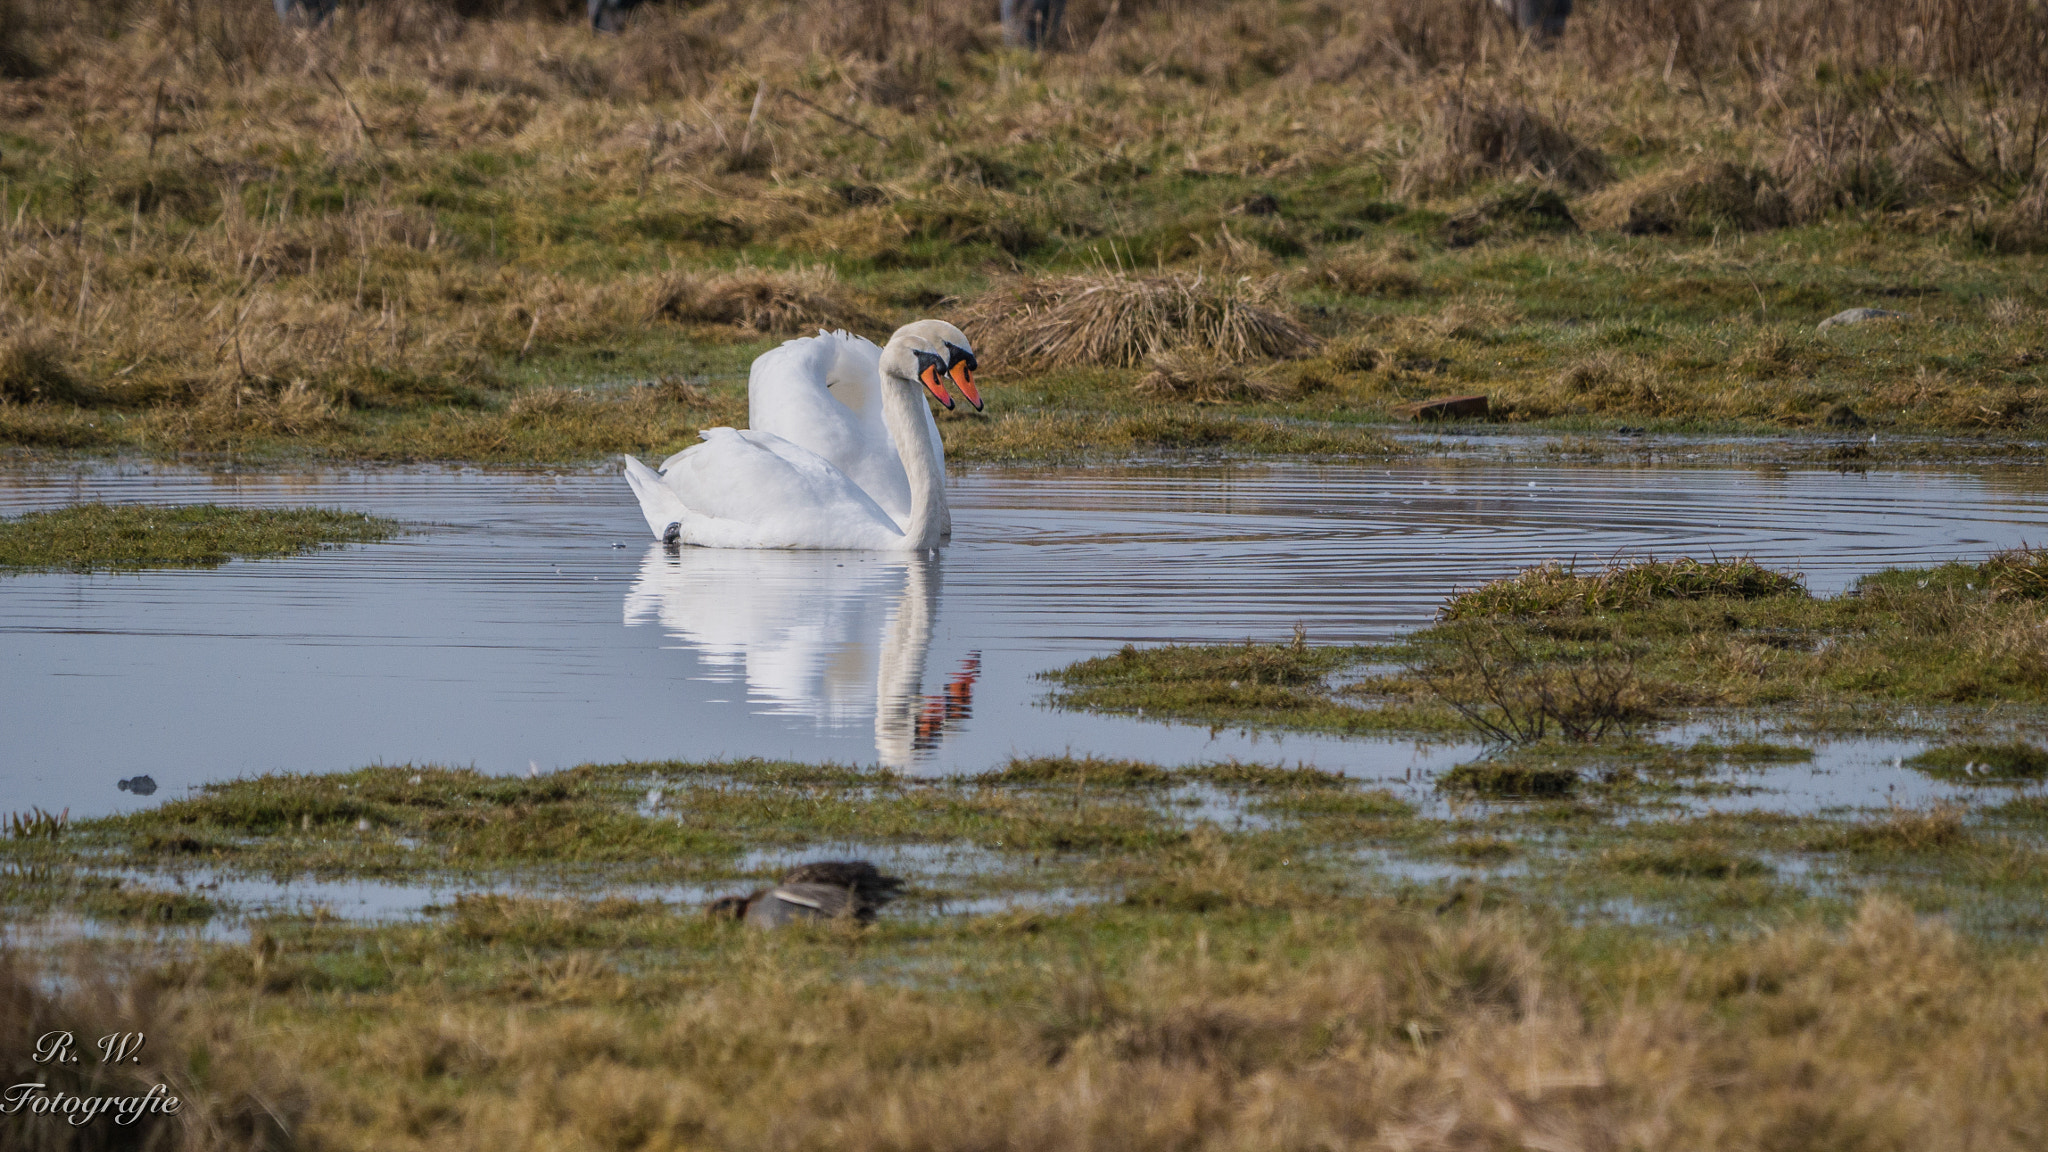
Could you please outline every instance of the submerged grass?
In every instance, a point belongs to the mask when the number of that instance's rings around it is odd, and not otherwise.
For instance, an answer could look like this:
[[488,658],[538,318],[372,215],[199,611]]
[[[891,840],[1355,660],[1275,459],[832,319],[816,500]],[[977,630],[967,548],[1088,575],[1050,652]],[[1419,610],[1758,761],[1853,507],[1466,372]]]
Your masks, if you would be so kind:
[[362,513],[317,508],[254,509],[225,507],[208,504],[168,506],[91,503],[0,519],[0,570],[78,570],[213,567],[232,559],[290,555],[344,544],[378,542],[402,531],[396,522]]

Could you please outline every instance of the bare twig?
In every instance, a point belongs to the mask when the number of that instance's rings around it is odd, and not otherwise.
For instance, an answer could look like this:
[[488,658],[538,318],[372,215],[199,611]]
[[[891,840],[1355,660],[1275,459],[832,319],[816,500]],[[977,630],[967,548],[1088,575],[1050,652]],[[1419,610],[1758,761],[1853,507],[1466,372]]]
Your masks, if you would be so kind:
[[373,132],[365,118],[339,82],[329,70],[323,66],[318,69],[323,78],[325,78],[341,97],[358,124],[366,139],[374,149],[379,147]]

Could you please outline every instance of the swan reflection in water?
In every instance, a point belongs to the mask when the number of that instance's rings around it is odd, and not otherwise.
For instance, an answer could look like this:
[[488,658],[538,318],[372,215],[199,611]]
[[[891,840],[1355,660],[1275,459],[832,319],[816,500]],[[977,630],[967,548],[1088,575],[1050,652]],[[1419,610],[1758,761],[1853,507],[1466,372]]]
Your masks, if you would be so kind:
[[979,653],[970,654],[939,694],[924,695],[923,684],[941,584],[940,561],[931,556],[833,552],[686,548],[671,552],[651,547],[623,604],[626,626],[652,621],[694,651],[716,678],[745,681],[751,698],[775,714],[808,717],[837,728],[872,721],[878,762],[892,768],[908,768],[917,752],[938,748],[946,731],[971,717],[973,690],[980,671]]

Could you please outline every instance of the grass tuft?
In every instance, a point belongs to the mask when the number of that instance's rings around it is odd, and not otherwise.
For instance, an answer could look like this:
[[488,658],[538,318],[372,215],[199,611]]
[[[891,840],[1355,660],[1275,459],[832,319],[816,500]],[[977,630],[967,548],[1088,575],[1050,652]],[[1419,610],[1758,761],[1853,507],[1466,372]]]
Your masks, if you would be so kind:
[[1739,764],[1784,763],[1805,763],[1814,760],[1814,751],[1809,748],[1763,741],[1747,740],[1724,744],[1702,739],[1689,750],[1694,754]]
[[1847,851],[1863,853],[1916,853],[1944,851],[1962,846],[1969,839],[1965,822],[1966,808],[1955,804],[1938,804],[1924,809],[1894,808],[1881,818],[1843,827],[1818,838],[1809,847],[1821,851]]
[[1297,321],[1274,283],[1200,275],[1138,277],[1120,273],[1009,280],[965,303],[956,321],[975,334],[985,359],[1021,368],[1050,369],[1077,366],[1136,367],[1163,353],[1188,347],[1235,363],[1257,359],[1294,357],[1311,352],[1320,341]]
[[796,335],[820,328],[871,328],[878,325],[870,311],[839,279],[831,267],[819,265],[784,271],[747,266],[722,274],[674,273],[660,279],[649,305],[649,318],[681,322],[729,325],[758,334]]
[[1139,761],[1064,756],[1057,757],[1015,758],[998,771],[973,778],[978,782],[1007,785],[1053,785],[1083,787],[1128,788],[1163,787],[1173,782],[1172,774],[1156,766]]
[[1655,601],[1718,598],[1748,600],[1806,593],[1798,577],[1763,567],[1750,559],[1703,562],[1683,557],[1674,561],[1643,560],[1614,566],[1590,575],[1580,575],[1573,566],[1551,562],[1467,592],[1454,593],[1440,611],[1439,618],[1448,621],[1496,617],[1518,618],[1551,615],[1571,615],[1646,607]]
[[2048,599],[2048,548],[2022,547],[2001,552],[1995,555],[1982,566],[1982,572],[1998,596],[2038,600]]
[[22,334],[0,340],[0,402],[70,404],[87,404],[93,397],[92,391],[75,379],[68,369],[55,341]]
[[1933,777],[1967,783],[2019,783],[2048,779],[2048,751],[2027,741],[2015,740],[2001,744],[1971,743],[1931,749],[1906,760],[1907,765]]
[[1440,790],[1469,792],[1483,797],[1512,799],[1561,797],[1570,795],[1578,789],[1580,774],[1576,769],[1557,765],[1543,766],[1509,762],[1481,760],[1458,765],[1438,777],[1437,786]]
[[1273,400],[1283,398],[1289,391],[1282,384],[1256,369],[1248,370],[1233,361],[1211,352],[1193,348],[1180,348],[1155,354],[1149,359],[1150,369],[1133,388],[1136,394],[1152,399],[1183,400],[1198,403],[1217,403],[1247,400]]
[[1561,120],[1520,101],[1470,93],[1461,87],[1439,104],[1429,141],[1402,173],[1405,185],[1412,190],[1449,191],[1483,180],[1552,180],[1574,189],[1592,188],[1611,179],[1612,170],[1604,155],[1569,131]]
[[316,508],[254,509],[199,505],[111,505],[96,502],[0,520],[0,569],[76,571],[165,567],[215,567],[230,559],[288,555],[351,543],[366,543],[388,539],[402,531],[397,523],[362,513]]

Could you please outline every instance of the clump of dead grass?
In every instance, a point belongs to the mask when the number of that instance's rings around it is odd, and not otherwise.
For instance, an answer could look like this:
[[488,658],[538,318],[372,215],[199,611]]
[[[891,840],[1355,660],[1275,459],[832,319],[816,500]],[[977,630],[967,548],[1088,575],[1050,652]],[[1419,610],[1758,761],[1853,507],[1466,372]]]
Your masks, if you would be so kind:
[[1966,807],[1955,803],[1940,803],[1924,808],[1893,808],[1880,818],[1845,826],[1818,839],[1810,846],[1817,850],[1874,853],[1907,853],[1944,851],[1958,846],[1967,840]]
[[1106,273],[1009,281],[964,304],[958,323],[975,331],[991,359],[1019,367],[1050,368],[1077,366],[1136,367],[1163,353],[1189,348],[1233,362],[1306,355],[1319,341],[1294,316],[1274,282],[1177,274],[1151,277]]
[[1133,388],[1137,395],[1155,399],[1192,401],[1196,403],[1216,403],[1246,400],[1273,400],[1285,398],[1291,390],[1260,368],[1247,368],[1215,353],[1197,348],[1181,348],[1155,354],[1149,361],[1150,369]]
[[1472,93],[1461,89],[1440,102],[1423,145],[1402,168],[1400,183],[1406,194],[1447,192],[1485,180],[1530,180],[1580,189],[1595,188],[1611,179],[1612,170],[1604,154],[1569,131],[1562,109],[1548,114],[1518,99]]
[[2000,552],[1989,559],[1981,568],[1997,598],[2048,600],[2048,549],[2036,547],[2021,547]]
[[56,341],[30,333],[22,333],[0,340],[0,402],[33,403],[83,404],[91,399],[91,391],[70,374]]
[[762,334],[791,334],[818,328],[873,328],[876,322],[861,299],[843,284],[829,266],[819,265],[780,270],[743,266],[727,273],[709,274],[689,272],[671,274],[660,279],[649,304],[648,318],[681,322],[730,325]]
[[1610,228],[1631,235],[1707,235],[1719,230],[1760,230],[1782,227],[1790,222],[1791,205],[1774,174],[1763,168],[1723,161],[1657,169],[1601,190],[1587,198],[1584,207],[1585,222],[1593,227]]

